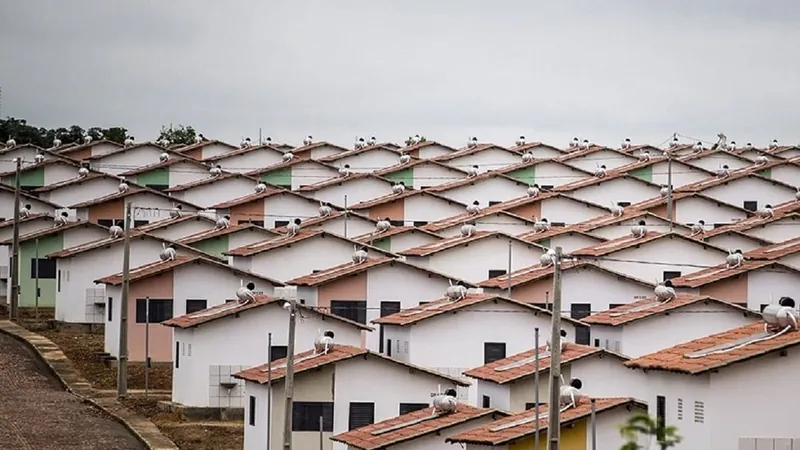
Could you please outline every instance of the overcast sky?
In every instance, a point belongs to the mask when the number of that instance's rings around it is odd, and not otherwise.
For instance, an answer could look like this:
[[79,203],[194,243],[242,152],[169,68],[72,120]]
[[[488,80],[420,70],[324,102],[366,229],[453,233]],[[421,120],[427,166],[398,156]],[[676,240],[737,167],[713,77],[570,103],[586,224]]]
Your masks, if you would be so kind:
[[792,0],[747,1],[739,0],[602,1],[474,0],[317,1],[171,0],[149,1],[68,0],[0,0],[0,85],[2,89],[2,116],[22,117],[40,126],[126,126],[138,140],[154,139],[161,124],[191,124],[208,137],[238,142],[245,135],[257,140],[259,127],[274,140],[298,145],[305,135],[350,146],[357,135],[395,142],[415,133],[459,147],[471,136],[508,146],[520,135],[564,146],[573,136],[615,146],[627,135],[635,142],[663,143],[674,132],[711,141],[721,131],[737,142],[764,145],[775,137],[783,144],[800,144],[800,3]]

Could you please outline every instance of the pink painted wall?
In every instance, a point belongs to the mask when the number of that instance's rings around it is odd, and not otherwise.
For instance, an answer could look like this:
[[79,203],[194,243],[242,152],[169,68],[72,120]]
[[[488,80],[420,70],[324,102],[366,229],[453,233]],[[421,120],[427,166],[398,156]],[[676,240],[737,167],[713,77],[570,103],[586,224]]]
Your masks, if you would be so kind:
[[[131,282],[129,293],[128,316],[128,339],[129,361],[136,362],[145,362],[145,349],[146,325],[142,323],[136,323],[136,307],[137,299],[143,299],[149,296],[152,299],[173,299],[174,292],[173,271],[168,272],[138,281]],[[172,329],[159,324],[149,324],[149,345],[151,362],[167,362],[172,361]]]
[[[367,300],[367,289],[368,271],[349,276],[320,285],[317,289],[317,297],[318,307],[329,308],[332,300],[358,300],[363,301]],[[367,331],[362,331],[361,344],[362,349],[366,347],[366,335]]]
[[548,301],[552,301],[553,282],[552,277],[548,277],[512,287],[511,294],[513,298],[527,303],[543,305]]
[[715,298],[735,303],[747,303],[748,285],[748,279],[746,273],[738,276],[722,280],[700,287],[700,295],[708,295]]

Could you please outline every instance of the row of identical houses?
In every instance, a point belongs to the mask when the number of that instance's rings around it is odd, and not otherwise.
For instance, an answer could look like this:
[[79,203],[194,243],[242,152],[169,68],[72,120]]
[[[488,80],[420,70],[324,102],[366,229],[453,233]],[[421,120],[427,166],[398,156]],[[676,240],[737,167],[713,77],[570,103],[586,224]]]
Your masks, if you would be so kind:
[[[296,305],[294,442],[300,445],[339,449],[420,448],[533,448],[537,428],[546,435],[549,355],[554,268],[550,253],[562,248],[563,376],[583,381],[578,403],[562,411],[562,448],[587,449],[596,434],[598,449],[621,447],[618,425],[636,412],[647,411],[662,423],[677,426],[685,441],[676,448],[749,449],[799,437],[786,413],[764,421],[733,413],[734,403],[751,402],[767,409],[787,385],[799,338],[795,327],[771,332],[779,302],[800,297],[800,148],[772,143],[766,149],[673,142],[665,148],[625,144],[619,149],[584,143],[562,148],[521,139],[512,147],[472,142],[462,148],[413,139],[406,145],[357,143],[354,149],[309,140],[300,148],[272,143],[236,146],[215,140],[168,148],[153,142],[119,144],[101,140],[45,149],[22,144],[0,149],[0,289],[10,296],[9,255],[13,237],[15,160],[21,158],[19,304],[54,309],[57,322],[105,325],[105,359],[118,356],[124,228],[130,226],[129,353],[132,362],[155,361],[173,366],[172,404],[244,411],[246,450],[280,445],[290,305]],[[732,388],[733,380],[770,377],[756,393]],[[432,400],[451,396],[455,411],[433,407]],[[326,351],[316,345],[323,330],[334,334]]]

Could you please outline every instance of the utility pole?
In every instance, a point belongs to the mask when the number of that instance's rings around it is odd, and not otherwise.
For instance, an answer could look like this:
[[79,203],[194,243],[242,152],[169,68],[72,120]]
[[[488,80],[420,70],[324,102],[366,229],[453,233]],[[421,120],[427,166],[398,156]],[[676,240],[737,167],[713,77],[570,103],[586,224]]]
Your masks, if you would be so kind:
[[507,297],[511,299],[512,289],[512,275],[511,277],[512,269],[512,242],[513,241],[509,240],[508,247],[508,257],[507,280]]
[[128,318],[127,313],[128,309],[130,276],[130,243],[131,231],[132,203],[128,203],[126,207],[125,218],[125,228],[123,248],[122,289],[121,296],[120,319],[118,361],[117,394],[120,399],[127,397],[127,390],[128,374],[127,370],[128,354]]
[[668,149],[666,153],[667,157],[668,167],[668,178],[667,182],[668,186],[667,208],[667,212],[669,223],[669,229],[670,233],[673,232],[674,221],[673,216],[673,193],[672,170],[672,152]]
[[272,430],[272,392],[273,388],[272,383],[272,333],[268,332],[268,360],[267,364],[268,376],[267,408],[267,450],[271,450]]
[[292,298],[289,302],[289,325],[287,349],[287,355],[285,381],[285,398],[283,444],[284,450],[292,450],[292,428],[293,406],[294,363],[295,333],[297,308],[296,301]]
[[349,214],[348,209],[348,197],[346,194],[344,197],[344,237],[348,237],[348,218]]
[[15,176],[14,213],[12,248],[12,255],[10,271],[11,283],[11,296],[9,304],[10,309],[9,314],[11,320],[15,322],[18,318],[19,294],[20,289],[19,282],[19,268],[20,264],[19,257],[20,246],[19,237],[20,209],[20,202],[21,190],[20,183],[22,163],[22,158],[19,157],[14,159],[16,164]]
[[535,403],[534,407],[535,421],[535,429],[534,450],[539,450],[540,444],[540,422],[538,418],[540,413],[540,391],[539,368],[540,357],[539,348],[539,327],[535,327],[535,342],[534,373],[534,384],[535,390],[534,399]]
[[561,366],[561,321],[562,289],[562,249],[559,245],[556,250],[554,269],[552,321],[550,345],[551,356],[550,361],[550,373],[548,419],[548,450],[559,450],[560,428],[560,388]]

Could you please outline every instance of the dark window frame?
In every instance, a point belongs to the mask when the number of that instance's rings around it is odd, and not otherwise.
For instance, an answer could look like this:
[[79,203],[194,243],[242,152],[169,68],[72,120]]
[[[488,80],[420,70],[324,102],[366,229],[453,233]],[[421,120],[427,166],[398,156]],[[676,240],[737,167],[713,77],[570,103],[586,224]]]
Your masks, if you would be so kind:
[[145,187],[155,190],[159,191],[163,191],[169,188],[169,184],[145,184]]
[[[206,309],[207,309],[208,305],[208,301],[205,299],[185,299],[185,314],[189,314]],[[202,301],[202,308],[197,308],[201,303]]]
[[359,323],[366,324],[367,316],[366,312],[367,302],[360,300],[331,300],[330,305],[330,313]]
[[613,309],[618,307],[623,306],[626,304],[624,303],[610,303],[609,305],[609,309]]
[[175,369],[179,369],[180,367],[180,343],[179,341],[175,341]]
[[38,274],[38,279],[57,279],[57,263],[55,259],[43,258],[31,258],[30,263],[30,270],[31,280],[36,279]]
[[656,417],[657,439],[663,440],[664,436],[664,430],[666,426],[666,397],[659,395],[656,398]]
[[[399,312],[401,309],[401,302],[397,301],[381,301],[380,306],[380,317],[384,317]],[[379,324],[379,353],[384,353],[385,333],[384,326],[381,324]]]
[[405,220],[391,220],[389,221],[392,226],[401,227],[405,226]]
[[504,202],[498,201],[489,201],[488,204],[490,207],[498,204],[502,203]]
[[430,222],[426,221],[414,221],[413,224],[414,227],[419,227],[427,225]]
[[348,412],[348,431],[364,427],[375,423],[375,402],[350,402]]
[[[579,320],[591,315],[591,303],[572,303],[570,306],[570,317]],[[591,339],[590,334],[590,330],[588,327],[580,326],[575,326],[575,343],[583,345],[590,345]]]
[[507,270],[503,269],[494,269],[488,271],[488,279],[490,279],[507,274]]
[[757,211],[758,209],[758,202],[756,201],[743,201],[743,209],[753,212]]
[[490,408],[491,403],[491,399],[490,396],[484,395],[482,395],[482,407],[485,408]]
[[678,278],[682,276],[682,272],[678,271],[663,271],[663,281],[669,280],[674,278]]
[[[507,347],[506,343],[498,342],[484,342],[484,364],[488,364],[495,361],[506,358],[507,356]],[[501,353],[502,357],[498,357]]]
[[174,303],[173,299],[150,299],[149,312],[149,318],[147,312],[148,310],[146,298],[136,298],[136,323],[147,323],[156,324],[171,319],[174,315]]
[[403,415],[430,407],[429,403],[399,403],[399,415]]
[[292,432],[303,432],[307,431],[314,432],[319,432],[319,417],[323,416],[323,432],[333,432],[334,412],[334,402],[305,402],[293,401],[292,422]]
[[281,221],[276,220],[274,223],[274,228],[278,228],[286,226],[291,222],[287,220],[279,220]]
[[134,228],[138,228],[138,227],[147,225],[151,222],[148,220],[134,220]]
[[107,300],[107,321],[111,323],[113,316],[113,297],[108,297]]
[[249,412],[248,416],[249,420],[248,421],[250,426],[255,426],[256,420],[256,397],[251,395],[250,397],[249,395]]
[[281,359],[286,358],[288,354],[288,346],[278,346],[272,345],[270,351],[270,358],[272,362]]
[[[530,410],[535,409],[536,405],[536,403],[534,402],[526,402],[525,405],[525,410]],[[540,402],[539,404],[540,406],[545,405],[546,405],[546,403]]]

